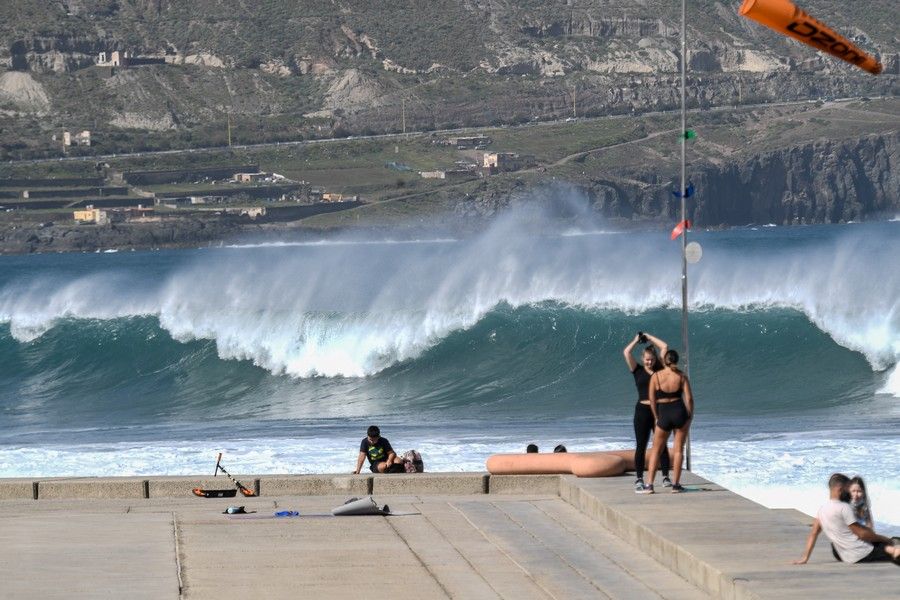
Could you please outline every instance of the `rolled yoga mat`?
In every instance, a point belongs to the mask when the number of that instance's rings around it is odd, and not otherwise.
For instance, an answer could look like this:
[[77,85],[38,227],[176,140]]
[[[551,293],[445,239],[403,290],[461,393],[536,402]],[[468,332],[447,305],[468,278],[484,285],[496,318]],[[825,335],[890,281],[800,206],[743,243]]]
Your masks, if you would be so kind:
[[333,516],[348,516],[371,515],[383,515],[390,514],[389,510],[379,507],[371,496],[366,497],[350,501],[332,510]]

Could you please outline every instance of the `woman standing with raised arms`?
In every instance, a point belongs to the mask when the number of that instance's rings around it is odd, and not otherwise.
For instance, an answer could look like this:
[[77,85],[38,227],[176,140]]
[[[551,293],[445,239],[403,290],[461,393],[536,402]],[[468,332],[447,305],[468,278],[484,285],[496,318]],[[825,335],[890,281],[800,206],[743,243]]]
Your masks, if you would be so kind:
[[657,426],[655,433],[649,468],[649,483],[636,493],[647,494],[654,494],[653,479],[660,460],[659,452],[661,448],[665,448],[670,433],[674,431],[673,457],[674,461],[674,482],[672,486],[672,493],[685,491],[680,481],[685,443],[693,415],[694,405],[690,383],[687,376],[678,369],[678,352],[669,349],[664,355],[665,369],[652,374],[649,386],[650,406]]
[[[645,468],[645,459],[648,443],[653,433],[656,420],[650,406],[649,385],[652,375],[663,368],[659,359],[659,354],[665,355],[668,350],[666,342],[648,333],[639,332],[623,351],[625,360],[634,378],[638,396],[638,400],[635,406],[633,423],[636,443],[634,456],[636,479],[634,484],[636,493],[644,489],[643,475]],[[664,486],[670,486],[669,473],[669,456],[667,451],[662,454],[661,465]],[[633,351],[638,344],[644,344],[649,341],[652,345],[647,345],[642,352],[640,365],[633,357]]]

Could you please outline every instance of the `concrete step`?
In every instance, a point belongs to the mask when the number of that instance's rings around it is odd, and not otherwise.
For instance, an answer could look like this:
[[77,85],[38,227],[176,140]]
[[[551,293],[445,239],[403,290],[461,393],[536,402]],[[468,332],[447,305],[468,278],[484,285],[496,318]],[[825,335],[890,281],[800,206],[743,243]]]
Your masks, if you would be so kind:
[[794,514],[768,509],[688,472],[682,481],[695,491],[674,495],[661,488],[657,494],[637,497],[628,491],[627,478],[582,479],[566,476],[561,478],[560,497],[665,567],[714,597],[741,600],[859,597],[861,592],[866,599],[897,598],[900,585],[900,569],[890,564],[868,564],[846,565],[831,558],[828,539],[820,538],[808,565],[799,566],[790,564],[802,554],[809,526]]
[[532,505],[553,520],[556,527],[576,537],[588,545],[593,552],[603,557],[609,562],[609,566],[617,569],[628,576],[624,586],[610,589],[614,597],[632,598],[640,591],[640,597],[657,597],[672,600],[692,600],[709,597],[708,595],[673,572],[665,568],[630,544],[619,538],[573,507],[560,502],[539,502]]
[[430,524],[459,552],[479,575],[487,581],[494,592],[502,598],[510,600],[546,600],[553,597],[540,587],[524,568],[503,552],[480,531],[474,527],[460,511],[448,504],[429,503],[416,505]]
[[[464,600],[474,598],[489,600],[498,600],[502,597],[491,586],[485,576],[478,572],[464,555],[430,522],[426,515],[419,516],[391,518],[386,521],[421,562],[426,565],[428,570],[449,598]],[[446,504],[437,509],[451,510]]]
[[[568,562],[556,549],[543,544],[541,540],[512,519],[494,503],[472,502],[462,502],[453,504],[474,526],[518,564],[553,598],[571,600],[584,599],[613,598],[609,594],[575,566]],[[569,547],[564,554],[577,552],[576,547]]]
[[[493,503],[494,508],[531,537],[533,545],[540,545],[598,589],[595,596],[619,599],[650,598],[681,600],[693,600],[709,596],[666,569],[573,508],[558,501],[509,501]],[[516,548],[503,547],[504,551],[515,557]]]

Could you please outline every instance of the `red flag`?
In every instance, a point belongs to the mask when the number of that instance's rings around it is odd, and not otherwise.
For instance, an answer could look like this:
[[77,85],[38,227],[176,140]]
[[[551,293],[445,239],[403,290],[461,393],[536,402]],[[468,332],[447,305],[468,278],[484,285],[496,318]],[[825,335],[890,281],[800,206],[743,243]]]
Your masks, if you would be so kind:
[[678,223],[673,229],[671,233],[671,240],[674,240],[680,236],[686,230],[691,229],[691,223],[689,220],[685,220]]

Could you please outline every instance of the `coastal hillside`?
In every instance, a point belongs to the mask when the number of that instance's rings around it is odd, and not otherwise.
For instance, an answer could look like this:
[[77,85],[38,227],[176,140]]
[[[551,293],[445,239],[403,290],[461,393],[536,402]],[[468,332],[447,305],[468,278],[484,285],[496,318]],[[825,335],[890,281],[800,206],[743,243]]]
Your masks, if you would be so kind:
[[[449,143],[452,134],[415,134],[395,136],[108,157],[101,161],[72,159],[0,164],[0,205],[25,208],[0,212],[0,253],[87,251],[111,248],[198,247],[241,236],[316,239],[341,230],[390,230],[391,237],[458,236],[489,227],[493,217],[522,202],[552,200],[562,226],[582,225],[585,218],[599,217],[620,228],[670,228],[677,219],[672,193],[677,187],[679,164],[677,112],[635,117],[611,117],[470,130],[461,139],[482,139],[486,150],[459,149]],[[772,224],[785,225],[893,219],[900,214],[900,172],[894,167],[900,159],[900,102],[896,98],[833,102],[809,102],[690,112],[688,118],[697,135],[688,146],[688,178],[697,190],[687,208],[693,224],[706,228]],[[113,202],[114,194],[126,205],[155,204],[156,218],[97,225],[77,225],[72,219],[75,205]],[[208,180],[209,174],[244,170],[282,174],[284,182],[253,185]],[[529,163],[498,172],[476,168],[492,152],[529,158]],[[322,203],[309,196],[313,187],[355,202]],[[153,183],[140,173],[180,173],[178,181]],[[176,199],[191,196],[219,197],[210,204],[186,204]],[[97,192],[84,186],[102,186],[104,196],[90,200],[81,194]],[[241,212],[265,209],[264,218],[243,218]],[[129,190],[115,189],[115,181],[128,182]],[[30,199],[22,198],[22,185],[30,187]]]
[[[445,0],[374,3],[367,0],[266,0],[254,3],[219,0],[23,0],[0,4],[0,159],[61,156],[61,131],[91,131],[91,145],[68,149],[74,155],[220,145],[258,142],[500,124],[673,109],[677,104],[679,19],[677,3],[652,0]],[[736,15],[739,1],[696,0],[690,3],[688,103],[697,107],[754,104],[787,100],[894,95],[898,92],[897,4],[888,0],[843,3],[832,0],[809,0],[803,4],[883,61],[886,73],[876,78],[774,34]]]

